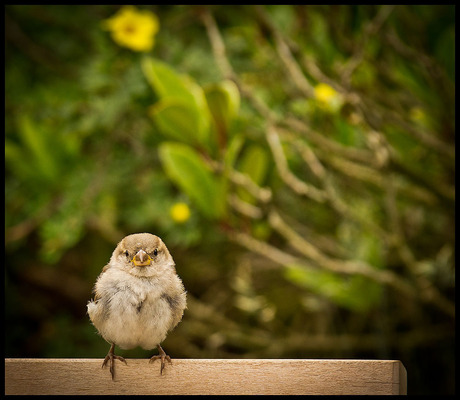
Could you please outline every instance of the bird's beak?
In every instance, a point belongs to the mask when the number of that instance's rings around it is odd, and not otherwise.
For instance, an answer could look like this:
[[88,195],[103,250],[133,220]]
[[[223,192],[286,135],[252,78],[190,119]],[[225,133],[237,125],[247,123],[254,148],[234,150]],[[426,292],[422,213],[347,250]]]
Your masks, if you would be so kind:
[[149,255],[144,251],[143,250],[139,250],[137,254],[134,257],[132,261],[133,262],[135,266],[146,266],[150,265],[151,261],[151,259]]

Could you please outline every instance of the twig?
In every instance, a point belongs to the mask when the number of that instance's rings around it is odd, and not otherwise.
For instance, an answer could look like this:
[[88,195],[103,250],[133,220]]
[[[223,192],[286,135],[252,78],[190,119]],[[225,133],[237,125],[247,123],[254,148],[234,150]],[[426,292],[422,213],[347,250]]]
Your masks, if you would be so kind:
[[[362,182],[368,182],[385,191],[390,179],[379,171],[344,159],[333,155],[320,152],[320,158],[326,162],[341,173],[352,178]],[[422,202],[428,205],[435,205],[438,199],[430,192],[413,184],[407,184],[405,188],[401,186],[401,189],[406,196],[414,200]]]
[[395,248],[404,264],[407,268],[415,280],[417,285],[421,292],[421,296],[428,302],[433,302],[441,309],[451,316],[455,316],[455,305],[443,296],[435,286],[431,283],[427,277],[419,273],[418,263],[413,253],[407,244],[407,241],[404,235],[398,210],[396,204],[397,189],[390,179],[388,182],[388,187],[386,201],[391,228],[393,240],[390,241],[390,245]]
[[367,150],[347,147],[327,138],[322,134],[312,129],[303,121],[294,117],[289,116],[286,118],[280,119],[276,121],[280,126],[288,128],[305,135],[306,138],[314,144],[328,152],[329,152],[369,165],[375,165],[375,157],[371,152]]
[[272,210],[269,216],[269,222],[271,226],[287,239],[289,243],[306,257],[312,260],[320,266],[328,270],[339,273],[350,274],[357,274],[365,276],[377,282],[386,284],[411,297],[415,297],[416,293],[411,285],[389,270],[380,270],[374,267],[368,265],[362,261],[357,261],[341,260],[330,258],[325,255],[307,241],[301,237],[287,224],[283,220],[278,213]]
[[203,160],[216,172],[221,172],[225,171],[228,175],[229,179],[234,183],[244,188],[259,201],[263,203],[268,203],[272,198],[272,192],[270,188],[262,187],[258,186],[248,175],[235,170],[231,168],[227,168],[222,164],[214,160],[208,159]]
[[315,154],[313,150],[308,146],[307,146],[305,142],[297,138],[295,138],[292,142],[294,146],[300,154],[302,158],[309,167],[313,174],[320,180],[326,178],[327,173],[324,167],[321,162]]
[[305,262],[300,258],[294,256],[271,245],[267,243],[254,238],[248,234],[241,232],[236,232],[236,231],[229,234],[229,238],[236,243],[248,249],[249,251],[257,253],[283,266],[290,265],[305,265]]
[[208,34],[213,50],[215,58],[222,73],[225,78],[228,79],[234,80],[235,75],[231,66],[227,59],[226,54],[225,46],[214,19],[207,9],[205,9],[200,12],[201,19],[205,26],[207,30]]
[[[407,283],[394,274],[389,271],[376,270],[368,267],[363,263],[344,261],[336,261],[325,256],[310,244],[293,236],[293,232],[286,232],[284,227],[278,221],[272,221],[271,225],[276,227],[284,236],[288,236],[290,244],[313,260],[314,264],[318,263],[322,267],[333,272],[345,274],[360,274],[380,283],[391,286],[411,298],[416,298],[416,291]],[[235,232],[230,235],[230,239],[254,252],[258,253],[283,266],[295,265],[302,267],[313,268],[313,266],[304,259],[296,257],[266,243],[256,239],[245,233]]]
[[262,218],[263,214],[262,210],[258,207],[244,201],[239,198],[235,193],[234,195],[229,196],[228,201],[231,206],[237,211],[244,215],[257,220]]
[[386,108],[380,116],[374,111],[378,109],[378,105],[369,97],[364,101],[361,97],[358,96],[359,102],[357,104],[362,112],[362,114],[366,120],[374,129],[379,130],[384,123],[393,123],[400,127],[423,145],[430,149],[434,149],[448,157],[450,161],[455,159],[455,148],[450,144],[445,143],[438,138],[436,134],[427,132],[422,129],[417,128],[403,119],[400,114],[400,112]]
[[276,130],[270,123],[266,130],[266,137],[273,155],[277,169],[282,180],[292,189],[298,194],[309,197],[318,202],[323,203],[326,199],[326,194],[322,191],[302,181],[298,178],[290,171]]
[[394,8],[394,4],[389,6],[382,6],[374,19],[364,28],[363,39],[361,42],[356,45],[357,50],[353,56],[346,62],[342,70],[341,77],[342,83],[344,87],[349,87],[350,78],[353,72],[359,65],[363,61],[365,52],[364,51],[367,44],[371,36],[376,34],[381,28],[383,24],[391,14]]
[[448,77],[445,70],[438,65],[434,60],[425,54],[417,51],[415,47],[406,45],[399,37],[393,27],[387,31],[383,37],[386,41],[394,50],[405,58],[410,59],[415,63],[422,64],[421,72],[425,77],[427,81],[438,85],[440,90],[443,90],[445,95],[452,93],[449,97],[453,105],[455,98],[455,91],[451,91],[452,83]]
[[257,17],[270,31],[275,41],[276,50],[287,71],[295,84],[306,97],[310,97],[313,96],[313,88],[312,86],[303,73],[297,62],[293,56],[289,47],[280,31],[270,19],[262,6],[256,6],[255,8]]

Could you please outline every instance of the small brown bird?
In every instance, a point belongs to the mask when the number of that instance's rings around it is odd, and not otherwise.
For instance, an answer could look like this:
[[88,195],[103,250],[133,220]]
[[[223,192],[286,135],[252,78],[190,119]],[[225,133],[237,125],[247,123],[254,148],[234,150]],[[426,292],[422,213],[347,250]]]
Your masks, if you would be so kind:
[[94,300],[90,300],[87,305],[87,311],[93,324],[101,335],[111,346],[103,362],[102,368],[109,362],[112,380],[115,374],[114,360],[117,359],[127,364],[124,358],[114,354],[115,344],[123,349],[131,349],[139,346],[147,350],[157,347],[160,354],[151,357],[150,362],[161,359],[160,373],[162,374],[166,361],[172,362],[160,345],[170,331],[181,321],[186,304],[186,293],[181,280],[176,273],[174,261],[163,241],[157,236],[147,233],[140,233],[127,236],[121,240],[115,249],[108,264],[104,267],[93,288]]

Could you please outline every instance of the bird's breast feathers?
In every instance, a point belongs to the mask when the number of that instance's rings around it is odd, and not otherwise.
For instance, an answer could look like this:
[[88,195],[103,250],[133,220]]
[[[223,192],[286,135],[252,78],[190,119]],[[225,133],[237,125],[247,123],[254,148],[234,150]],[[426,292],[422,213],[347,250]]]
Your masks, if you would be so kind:
[[[119,347],[127,349],[140,346],[146,349],[151,349],[165,339],[167,332],[177,324],[177,313],[181,318],[185,305],[185,293],[178,293],[177,299],[184,299],[184,304],[181,310],[172,306],[177,304],[171,301],[171,296],[165,294],[168,288],[168,277],[142,278],[133,276],[123,271],[113,270],[102,273],[95,286],[96,300],[88,303],[88,313],[94,325],[105,339],[109,342],[116,343]],[[179,301],[179,309],[182,305],[182,301]]]

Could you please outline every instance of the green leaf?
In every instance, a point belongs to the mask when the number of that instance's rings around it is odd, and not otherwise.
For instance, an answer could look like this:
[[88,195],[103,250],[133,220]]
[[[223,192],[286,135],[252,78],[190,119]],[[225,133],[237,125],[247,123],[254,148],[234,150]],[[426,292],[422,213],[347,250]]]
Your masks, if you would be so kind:
[[150,57],[143,58],[141,63],[143,72],[151,86],[160,98],[165,97],[178,97],[187,102],[195,102],[193,95],[187,87],[186,80],[174,71],[166,64]]
[[208,106],[218,130],[222,132],[228,133],[231,121],[237,116],[240,104],[240,96],[239,91],[236,85],[233,81],[228,80],[210,85],[205,88],[205,94]]
[[[187,132],[188,137],[194,136],[194,141],[210,147],[210,122],[211,118],[204,93],[202,89],[199,85],[189,78],[178,74],[166,64],[154,59],[150,57],[145,57],[142,61],[142,69],[148,81],[160,99],[160,104],[153,106],[151,113],[155,114],[157,109],[163,110],[168,105],[174,104],[174,111],[168,111],[163,122],[166,122],[167,135],[177,138],[183,136],[182,132],[178,131],[171,133],[171,131],[178,127],[190,124],[188,130],[194,130],[193,135]],[[171,121],[171,115],[183,121]]]
[[203,161],[198,153],[190,146],[183,144],[166,142],[160,145],[159,150],[160,159],[167,175],[175,183],[192,199],[203,214],[207,217],[213,219],[218,219],[224,215],[226,201],[224,187],[224,181],[215,176],[207,165]]
[[284,272],[285,278],[300,287],[308,289],[314,293],[325,297],[334,303],[348,309],[359,312],[363,312],[367,311],[377,304],[380,300],[382,292],[381,286],[377,283],[359,275],[349,276],[343,276],[327,271],[303,267],[295,265],[287,266]]
[[170,139],[181,141],[191,144],[201,143],[203,140],[203,132],[200,128],[200,117],[196,109],[192,107],[187,103],[175,98],[166,98],[159,101],[149,108],[149,114],[163,135]]
[[261,184],[263,181],[266,175],[268,167],[268,162],[269,158],[266,150],[262,147],[258,145],[252,145],[247,148],[241,161],[238,169],[242,172],[250,176],[251,179],[257,184]]
[[[263,147],[256,145],[251,145],[246,150],[238,166],[239,171],[249,176],[253,182],[259,185],[264,181],[267,173],[269,162],[269,158],[266,151]],[[238,188],[238,193],[243,200],[252,203],[255,201],[254,197],[245,190],[241,188]]]
[[245,138],[243,134],[239,133],[239,134],[234,135],[230,141],[225,151],[224,160],[225,165],[230,168],[234,165],[236,159],[245,141]]

